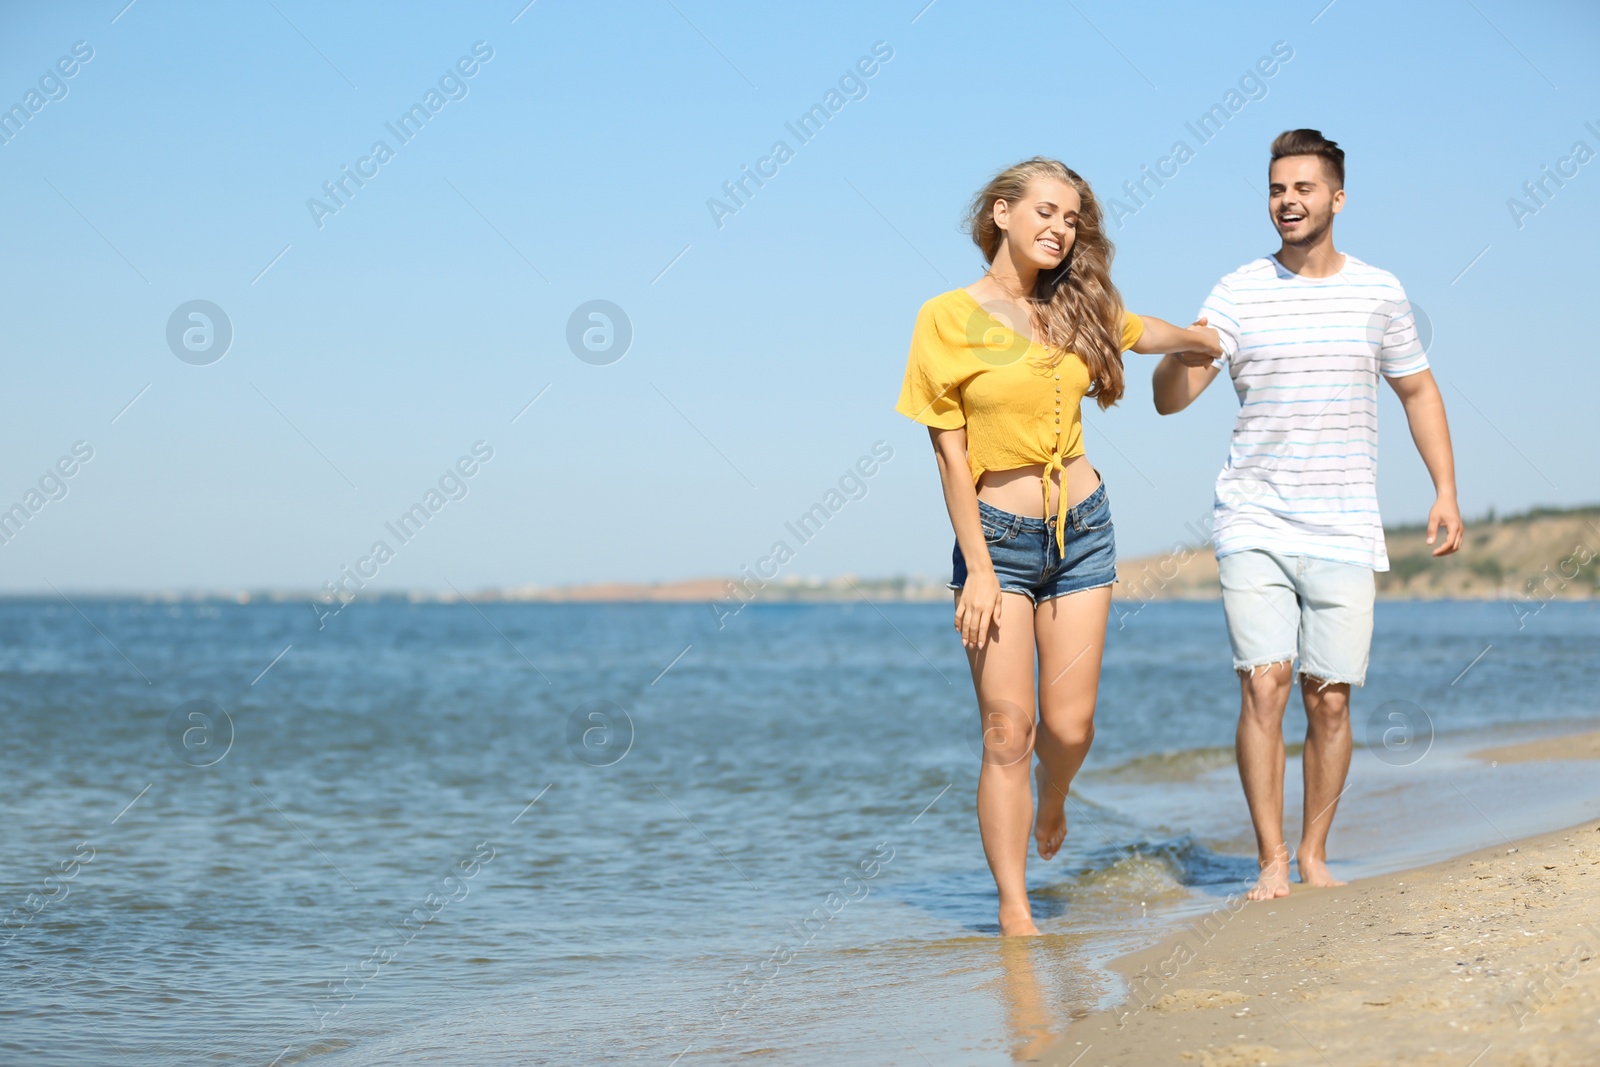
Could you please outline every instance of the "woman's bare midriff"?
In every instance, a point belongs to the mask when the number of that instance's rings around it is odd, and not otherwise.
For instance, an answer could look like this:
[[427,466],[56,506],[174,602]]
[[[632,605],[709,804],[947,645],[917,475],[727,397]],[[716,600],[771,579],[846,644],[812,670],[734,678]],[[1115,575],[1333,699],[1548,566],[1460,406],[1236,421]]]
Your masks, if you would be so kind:
[[[1046,506],[1039,486],[1044,467],[1042,463],[1004,470],[984,471],[977,484],[977,498],[995,507],[1016,514],[1032,517],[1045,517],[1042,507]],[[1068,507],[1074,506],[1095,491],[1100,481],[1094,469],[1084,455],[1065,461]],[[1052,472],[1048,515],[1058,514],[1061,485],[1061,472]]]

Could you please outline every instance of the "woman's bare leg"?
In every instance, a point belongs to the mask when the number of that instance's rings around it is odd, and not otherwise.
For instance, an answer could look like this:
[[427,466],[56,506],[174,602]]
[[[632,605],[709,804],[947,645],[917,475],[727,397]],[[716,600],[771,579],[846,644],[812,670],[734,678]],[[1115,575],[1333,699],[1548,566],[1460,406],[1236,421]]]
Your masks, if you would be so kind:
[[983,732],[983,757],[977,792],[978,820],[983,847],[999,893],[999,922],[1002,935],[1037,934],[1026,892],[1025,870],[1034,805],[1030,783],[1035,715],[1033,605],[1027,596],[1003,591],[1003,627],[993,628],[983,649],[967,648]]
[[1035,745],[1038,755],[1038,814],[1034,832],[1040,858],[1050,860],[1058,851],[1066,834],[1065,800],[1071,783],[1087,754],[1095,732],[1093,722],[1111,598],[1111,587],[1102,587],[1051,599],[1038,606],[1033,617],[1039,664],[1039,727]]

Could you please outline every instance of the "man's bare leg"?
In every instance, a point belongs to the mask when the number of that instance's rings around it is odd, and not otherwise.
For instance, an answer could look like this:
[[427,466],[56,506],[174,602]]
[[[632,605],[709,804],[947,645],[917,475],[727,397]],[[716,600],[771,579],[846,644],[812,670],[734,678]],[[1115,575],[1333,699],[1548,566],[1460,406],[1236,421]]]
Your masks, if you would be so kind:
[[1252,900],[1265,900],[1289,894],[1289,856],[1282,829],[1283,787],[1285,760],[1282,721],[1293,679],[1288,660],[1241,672],[1241,712],[1236,738],[1236,752],[1239,770],[1258,845],[1259,881],[1246,895]]
[[1300,879],[1306,885],[1319,887],[1344,885],[1329,873],[1326,864],[1326,842],[1339,799],[1344,789],[1352,752],[1352,734],[1349,713],[1350,685],[1343,683],[1323,683],[1314,677],[1302,676],[1302,694],[1308,721],[1303,760],[1304,788],[1304,817],[1302,837],[1297,856]]

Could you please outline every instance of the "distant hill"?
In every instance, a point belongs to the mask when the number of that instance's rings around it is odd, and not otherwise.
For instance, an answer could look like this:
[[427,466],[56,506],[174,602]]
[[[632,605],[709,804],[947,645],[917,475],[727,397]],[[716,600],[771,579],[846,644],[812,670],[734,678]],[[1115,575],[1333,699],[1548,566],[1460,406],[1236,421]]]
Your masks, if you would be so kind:
[[[1468,520],[1463,547],[1453,555],[1434,558],[1421,524],[1384,529],[1391,570],[1376,574],[1379,596],[1398,599],[1512,599],[1532,595],[1536,584],[1542,598],[1580,599],[1600,595],[1600,505],[1569,509],[1538,508],[1519,515]],[[1119,561],[1118,597],[1145,599],[1209,599],[1220,595],[1215,558],[1209,546],[1196,550],[1191,546],[1163,554]]]

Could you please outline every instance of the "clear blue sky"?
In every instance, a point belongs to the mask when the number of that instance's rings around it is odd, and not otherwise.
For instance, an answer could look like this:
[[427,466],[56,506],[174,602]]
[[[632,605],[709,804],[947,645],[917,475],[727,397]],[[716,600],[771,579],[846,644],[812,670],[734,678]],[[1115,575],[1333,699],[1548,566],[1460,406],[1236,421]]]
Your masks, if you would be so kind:
[[[1185,139],[1196,155],[1114,234],[1117,282],[1133,310],[1186,322],[1217,277],[1276,246],[1262,202],[1267,145],[1282,128],[1316,126],[1348,149],[1348,204],[1335,229],[1339,247],[1396,273],[1433,325],[1431,357],[1452,417],[1465,512],[1600,500],[1595,441],[1594,250],[1600,242],[1600,158],[1586,163],[1519,221],[1506,203],[1584,142],[1600,152],[1600,19],[1591,3],[1433,2],[1146,4],[809,3],[785,8],[686,1],[322,5],[294,0],[9,5],[0,17],[0,106],[24,105],[0,148],[0,188],[9,207],[3,284],[5,376],[0,424],[0,508],[17,504],[80,439],[94,452],[0,551],[0,591],[315,588],[384,539],[396,550],[373,582],[386,589],[671,579],[738,571],[784,539],[798,550],[785,575],[948,573],[950,534],[924,429],[893,412],[915,311],[929,296],[975,280],[983,262],[957,224],[968,200],[994,170],[1036,153],[1062,158],[1109,197]],[[1160,550],[1208,510],[1236,402],[1224,385],[1179,417],[1160,419],[1149,405],[1150,358],[1129,354],[1129,395],[1112,412],[1086,411],[1088,452],[1109,481],[1123,555]],[[1379,494],[1389,522],[1421,519],[1433,496],[1394,399],[1385,393]],[[209,366],[180,361],[166,342],[169,316],[192,299],[220,305],[234,331],[229,351]],[[634,335],[625,357],[605,365],[578,359],[566,341],[569,316],[590,299],[624,308]],[[807,545],[785,530],[881,439],[894,455]],[[481,439],[494,454],[406,545],[385,530]],[[1187,129],[1281,40],[1294,52],[1204,146]],[[783,140],[793,153],[720,228],[706,203]],[[343,168],[377,171],[319,226],[307,204]],[[843,107],[805,144],[787,128],[844,78]],[[407,142],[386,129],[443,80],[439,109]],[[893,57],[845,79],[880,40]],[[478,41],[493,55],[450,77]]]

